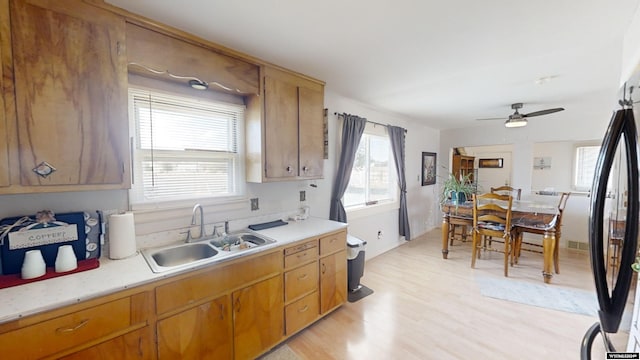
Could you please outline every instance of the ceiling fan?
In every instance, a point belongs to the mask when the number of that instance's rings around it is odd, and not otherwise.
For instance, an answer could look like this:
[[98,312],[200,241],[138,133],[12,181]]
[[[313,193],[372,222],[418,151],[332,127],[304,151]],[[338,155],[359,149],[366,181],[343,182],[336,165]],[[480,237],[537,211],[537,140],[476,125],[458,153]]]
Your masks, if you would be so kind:
[[[526,126],[528,121],[527,118],[537,116],[545,115],[565,110],[564,108],[554,108],[537,111],[526,114],[522,114],[517,111],[523,107],[523,103],[515,103],[511,105],[511,108],[515,110],[514,114],[509,115],[505,122],[505,126],[510,128],[515,127],[521,127]],[[505,118],[485,118],[481,119],[476,119],[480,121],[489,120],[501,120]]]

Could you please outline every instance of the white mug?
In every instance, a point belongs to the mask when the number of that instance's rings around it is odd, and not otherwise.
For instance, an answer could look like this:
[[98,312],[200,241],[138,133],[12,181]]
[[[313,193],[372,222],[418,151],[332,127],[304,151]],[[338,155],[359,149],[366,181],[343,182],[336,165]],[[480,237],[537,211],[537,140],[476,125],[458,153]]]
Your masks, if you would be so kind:
[[65,272],[73,270],[77,268],[77,259],[71,245],[63,245],[58,248],[57,256],[55,263],[55,271],[59,273],[60,272]]
[[42,276],[46,273],[46,265],[40,250],[30,250],[26,251],[24,261],[22,266],[21,273],[23,279],[31,279],[36,278]]

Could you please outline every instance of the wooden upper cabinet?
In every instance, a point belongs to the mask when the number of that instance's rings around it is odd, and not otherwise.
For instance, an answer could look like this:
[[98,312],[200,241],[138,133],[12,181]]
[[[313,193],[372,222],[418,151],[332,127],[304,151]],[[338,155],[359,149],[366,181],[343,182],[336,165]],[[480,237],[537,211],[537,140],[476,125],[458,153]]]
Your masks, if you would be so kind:
[[[324,97],[324,84],[290,72],[270,67],[264,67],[264,94],[263,99],[264,115],[262,121],[256,116],[249,116],[247,120],[247,180],[253,182],[260,182],[322,178],[323,173],[324,145],[323,105]],[[252,110],[256,103],[250,101],[248,114],[259,112]],[[260,136],[259,142],[253,142],[256,135]]]
[[[5,93],[9,92],[5,86],[4,65],[0,66],[0,188],[5,187],[10,185],[10,166],[8,149],[9,137],[5,112],[5,106],[8,105],[5,101]],[[4,64],[7,51],[3,49],[10,44],[10,37],[9,33],[8,22],[6,18],[7,14],[0,15],[0,64]],[[0,9],[1,13],[7,9]]]
[[[17,147],[9,150],[19,153],[19,186],[68,185],[47,191],[128,188],[130,184],[129,167],[127,101],[127,78],[124,18],[82,2],[68,1],[21,0],[10,2],[10,16],[17,131]],[[45,163],[56,169],[46,179],[35,172],[39,165],[42,172],[47,172]]]
[[298,90],[296,86],[290,83],[266,76],[265,81],[265,154],[266,176],[273,179],[280,178],[295,178],[298,174]]
[[299,112],[299,151],[300,177],[321,178],[323,174],[324,154],[324,142],[323,107],[324,93],[320,91],[304,87],[300,87],[298,92]]
[[210,85],[211,90],[227,92],[234,94],[259,94],[259,66],[214,51],[196,44],[138,26],[127,22],[126,28],[127,58],[129,65],[129,71],[144,76],[185,83],[189,80],[172,78],[165,74],[155,74],[142,66],[159,71],[168,71],[174,75],[197,78],[208,83],[216,82],[223,86]]

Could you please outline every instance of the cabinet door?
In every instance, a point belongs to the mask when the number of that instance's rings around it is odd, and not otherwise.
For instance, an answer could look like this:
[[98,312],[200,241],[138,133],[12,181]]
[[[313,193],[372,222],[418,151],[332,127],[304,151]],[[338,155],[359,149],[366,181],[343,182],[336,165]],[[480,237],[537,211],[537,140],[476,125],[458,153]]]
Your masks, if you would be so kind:
[[[9,46],[9,37],[8,32],[4,25],[0,25],[0,187],[5,187],[10,185],[9,168],[9,155],[8,150],[9,138],[6,115],[5,114],[5,106],[9,104],[5,104],[5,94],[11,90],[5,87],[5,85],[4,66],[6,53],[7,51],[3,48]],[[0,22],[6,22],[8,19],[6,14],[4,15],[0,15]],[[4,7],[1,11],[5,11]]]
[[298,87],[292,84],[265,75],[265,176],[270,179],[289,178],[295,178],[298,174]]
[[282,276],[277,276],[240,290],[233,293],[234,329],[235,359],[252,359],[270,348],[282,339],[284,333],[283,316],[283,285]]
[[88,359],[99,360],[143,360],[152,359],[152,341],[150,336],[148,327],[143,328],[126,334],[86,349],[61,358],[63,360],[84,360]]
[[299,176],[306,178],[321,178],[323,174],[324,157],[323,92],[306,88],[300,86],[298,95],[299,107]]
[[158,359],[232,359],[232,328],[229,297],[223,296],[211,302],[206,303],[157,322],[158,351]]
[[[125,19],[81,2],[33,0],[11,2],[11,25],[20,168],[20,183],[25,186],[40,185],[115,185],[111,188],[125,188],[129,186],[128,167],[128,127],[126,97],[127,75],[124,42]],[[45,178],[39,176],[35,171],[44,161],[56,170]],[[38,170],[45,172],[51,171],[43,164]]]
[[341,305],[346,301],[347,295],[347,265],[346,250],[320,258],[320,271],[321,307],[320,312],[323,314]]

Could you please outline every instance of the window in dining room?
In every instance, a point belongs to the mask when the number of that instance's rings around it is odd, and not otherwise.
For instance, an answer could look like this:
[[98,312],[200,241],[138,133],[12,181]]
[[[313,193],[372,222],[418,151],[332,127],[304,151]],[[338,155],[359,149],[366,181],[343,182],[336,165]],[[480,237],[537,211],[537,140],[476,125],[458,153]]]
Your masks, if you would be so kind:
[[354,162],[348,186],[343,197],[343,204],[347,210],[395,202],[397,198],[397,188],[395,164],[388,134],[385,127],[368,124],[361,138]]
[[600,150],[600,145],[589,145],[587,146],[577,146],[576,148],[574,162],[575,166],[574,171],[574,177],[573,186],[575,190],[582,191],[588,191],[591,189],[595,172],[596,164]]

